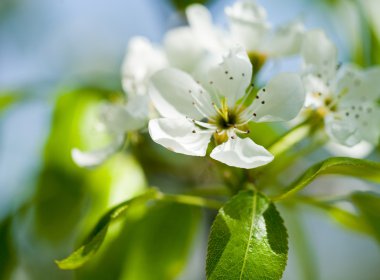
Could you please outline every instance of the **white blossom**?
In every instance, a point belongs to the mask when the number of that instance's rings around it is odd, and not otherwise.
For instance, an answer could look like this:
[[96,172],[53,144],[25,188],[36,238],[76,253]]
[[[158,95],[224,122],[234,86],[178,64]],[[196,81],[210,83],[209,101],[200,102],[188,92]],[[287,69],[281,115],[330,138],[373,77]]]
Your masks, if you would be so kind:
[[227,51],[238,43],[246,49],[250,58],[259,62],[254,65],[259,66],[269,58],[275,58],[292,55],[298,53],[304,32],[304,27],[299,21],[295,21],[275,29],[271,27],[266,18],[266,11],[254,1],[237,1],[232,7],[226,7],[225,11],[230,23],[230,30],[224,30],[214,25],[211,14],[206,7],[200,4],[194,4],[189,6],[186,10],[186,16],[189,25],[172,29],[165,34],[163,45],[170,64],[172,66],[193,74],[201,73],[198,76],[204,75],[203,68],[214,62],[213,57],[218,57]]
[[380,110],[379,106],[380,94],[380,68],[376,67],[366,70],[362,70],[351,65],[345,65],[341,67],[337,67],[337,51],[334,45],[321,30],[309,31],[305,37],[302,49],[302,56],[304,63],[304,82],[307,93],[306,105],[313,108],[324,117],[326,131],[330,137],[339,143],[346,146],[354,146],[362,141],[366,141],[375,145],[377,144],[380,136],[380,127],[378,121],[380,118]]
[[277,28],[273,28],[267,20],[267,14],[264,8],[260,6],[253,0],[244,0],[238,1],[233,5],[225,8],[225,11],[230,23],[231,37],[232,35],[233,40],[241,44],[247,49],[248,53],[266,57],[279,57],[292,55],[298,53],[300,48],[304,31],[304,26],[298,21],[294,21]]
[[259,90],[253,102],[249,104],[245,102],[253,88],[251,84],[252,66],[245,50],[239,46],[230,50],[221,62],[209,69],[206,82],[198,83],[188,74],[178,69],[170,68],[161,70],[152,76],[152,82],[156,90],[150,91],[152,101],[156,108],[163,117],[149,121],[149,133],[155,142],[175,152],[195,156],[205,156],[210,139],[213,137],[217,144],[209,155],[214,159],[231,166],[246,168],[254,168],[268,163],[273,160],[273,156],[263,147],[254,143],[248,136],[249,132],[248,125],[250,121],[259,122],[286,121],[294,118],[302,107],[304,102],[304,92],[301,80],[297,74],[285,73],[277,76],[269,82],[267,86]]
[[165,52],[171,66],[175,67],[190,73],[196,72],[200,64],[204,64],[206,59],[210,59],[210,54],[216,55],[214,54],[220,55],[227,50],[231,43],[228,33],[218,28],[213,24],[211,15],[207,8],[199,4],[191,4],[186,10],[186,15],[189,25],[176,28],[170,30],[165,34],[163,42]]
[[112,139],[111,143],[107,146],[93,151],[83,151],[76,149],[72,149],[72,156],[77,165],[85,167],[93,167],[98,165],[105,161],[122,147],[124,143],[125,134],[130,131],[135,131],[144,127],[150,118],[151,112],[148,93],[150,85],[150,78],[153,73],[167,66],[166,58],[162,50],[152,45],[146,38],[140,37],[135,37],[130,40],[122,67],[122,85],[125,92],[127,101],[123,104],[108,103],[103,105],[100,111],[98,128],[100,127],[111,135]]

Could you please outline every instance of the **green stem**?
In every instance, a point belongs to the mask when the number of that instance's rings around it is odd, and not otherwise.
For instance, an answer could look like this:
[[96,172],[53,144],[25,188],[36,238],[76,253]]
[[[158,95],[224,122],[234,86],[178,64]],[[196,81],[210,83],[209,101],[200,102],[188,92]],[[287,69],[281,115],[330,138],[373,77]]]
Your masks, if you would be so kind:
[[220,196],[224,197],[225,196],[227,197],[231,195],[231,192],[227,187],[223,186],[218,186],[212,187],[207,186],[203,187],[199,187],[189,190],[188,194],[194,196],[203,196],[201,197],[208,196]]
[[[283,155],[276,158],[274,162],[265,169],[265,174],[278,174],[282,172],[287,170],[288,168],[293,166],[298,159],[304,158],[308,155],[314,152],[321,147],[326,143],[326,139],[319,139],[321,140],[311,142],[306,146],[300,149],[289,154]],[[274,185],[278,186],[279,182],[273,180],[279,177],[272,178],[269,176],[261,179],[261,184],[266,185]]]
[[223,205],[225,203],[215,200],[202,198],[202,197],[184,195],[180,195],[166,194],[160,192],[158,193],[157,194],[156,199],[161,201],[178,203],[201,207],[204,207],[212,209],[220,209]]
[[268,149],[273,155],[278,156],[286,151],[309,135],[311,131],[310,118],[308,118],[303,122],[294,127],[285,134],[283,135],[268,147]]

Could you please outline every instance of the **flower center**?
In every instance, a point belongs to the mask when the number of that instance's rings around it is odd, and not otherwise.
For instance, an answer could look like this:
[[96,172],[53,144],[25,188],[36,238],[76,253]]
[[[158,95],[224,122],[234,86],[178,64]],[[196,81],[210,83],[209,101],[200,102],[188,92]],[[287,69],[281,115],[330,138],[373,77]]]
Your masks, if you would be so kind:
[[223,130],[228,129],[232,127],[236,126],[237,122],[237,114],[236,116],[235,112],[229,111],[226,116],[224,116],[218,115],[216,119],[216,123],[215,123],[219,130]]
[[247,123],[242,121],[240,116],[241,110],[238,106],[231,109],[227,107],[227,103],[224,98],[221,103],[221,107],[220,108],[214,105],[217,115],[211,120],[209,120],[209,123],[215,125],[217,129],[214,134],[214,138],[218,144],[220,144],[228,140],[228,138],[235,139],[237,133],[242,134],[247,134],[251,131],[249,131]]

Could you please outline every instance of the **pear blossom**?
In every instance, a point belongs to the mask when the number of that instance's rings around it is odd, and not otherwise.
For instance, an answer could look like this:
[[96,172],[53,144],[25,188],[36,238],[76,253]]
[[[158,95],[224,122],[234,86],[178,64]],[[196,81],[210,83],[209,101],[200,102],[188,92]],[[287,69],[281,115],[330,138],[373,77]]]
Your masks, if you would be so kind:
[[351,65],[345,65],[338,68],[337,51],[334,45],[321,30],[309,31],[305,38],[302,47],[301,53],[304,64],[304,75],[303,79],[307,93],[306,106],[314,109],[323,117],[327,134],[334,140],[343,145],[351,147],[363,141],[369,142],[374,145],[378,143],[380,135],[380,127],[378,121],[380,118],[380,110],[379,106],[380,94],[380,67],[371,68],[367,70],[363,70]]
[[292,55],[298,53],[300,48],[304,31],[304,27],[302,23],[298,21],[294,21],[277,28],[273,28],[267,19],[267,14],[265,9],[253,0],[243,0],[235,2],[232,6],[225,7],[225,12],[229,20],[230,24],[231,35],[234,41],[243,45],[247,50],[249,54],[264,59],[271,56],[272,58]]
[[192,73],[196,71],[200,63],[203,63],[205,59],[209,59],[211,54],[216,54],[220,55],[228,49],[232,42],[227,32],[224,31],[218,28],[213,24],[211,15],[207,8],[200,4],[193,4],[186,8],[186,16],[189,25],[175,28],[168,31],[164,37],[163,44],[166,55],[171,66],[178,68],[187,72]]
[[105,104],[100,108],[99,121],[98,127],[110,134],[112,140],[108,146],[92,151],[83,151],[76,149],[72,149],[72,157],[76,164],[83,167],[93,167],[102,163],[123,147],[125,139],[126,132],[139,130],[146,125],[152,113],[151,111],[148,93],[150,85],[150,76],[158,70],[167,66],[167,60],[162,50],[152,45],[146,38],[140,37],[135,37],[130,40],[122,67],[122,85],[125,92],[127,101],[121,104],[109,103]]
[[192,4],[186,10],[186,16],[189,25],[172,29],[165,34],[163,43],[166,54],[171,66],[193,74],[200,72],[199,76],[203,75],[203,67],[213,61],[213,56],[220,56],[238,43],[246,49],[257,72],[268,58],[275,58],[292,55],[298,53],[304,32],[304,27],[299,21],[295,21],[275,29],[271,27],[266,17],[266,11],[254,1],[245,0],[243,1],[237,1],[232,7],[226,7],[225,11],[230,23],[230,30],[224,30],[214,25],[212,17],[210,13],[206,7],[200,4]]
[[267,86],[259,90],[253,102],[245,102],[253,89],[251,83],[252,65],[245,50],[241,47],[235,47],[228,52],[219,63],[210,67],[206,78],[207,82],[198,82],[187,73],[175,68],[169,68],[158,71],[151,79],[155,90],[150,91],[152,102],[163,118],[149,120],[149,133],[155,142],[174,152],[194,156],[205,156],[209,141],[213,138],[217,145],[211,152],[210,157],[231,166],[249,169],[264,165],[273,160],[273,155],[262,146],[258,145],[248,137],[249,133],[248,125],[249,121],[260,122],[286,121],[295,117],[303,106],[304,100],[304,91],[301,79],[298,74],[284,73],[277,76],[270,81]]

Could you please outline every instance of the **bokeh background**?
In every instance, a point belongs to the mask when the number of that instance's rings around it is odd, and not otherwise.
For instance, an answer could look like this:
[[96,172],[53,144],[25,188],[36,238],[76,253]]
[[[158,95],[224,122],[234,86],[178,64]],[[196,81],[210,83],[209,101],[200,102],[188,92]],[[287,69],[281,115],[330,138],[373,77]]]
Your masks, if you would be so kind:
[[[151,170],[143,169],[136,158],[128,152],[120,153],[102,167],[92,170],[79,169],[70,159],[71,147],[95,147],[107,141],[107,136],[94,133],[93,126],[97,105],[121,90],[120,69],[128,40],[135,35],[145,36],[159,44],[166,30],[184,23],[183,7],[192,1],[148,0],[131,1],[121,0],[33,0],[0,0],[0,279],[169,279],[174,275],[179,279],[204,279],[204,262],[209,223],[215,213],[176,206],[169,208],[159,204],[154,214],[145,215],[142,221],[135,219],[142,213],[132,213],[127,228],[123,222],[112,229],[98,257],[78,272],[59,271],[53,260],[63,258],[76,247],[100,216],[111,206],[132,196],[152,184],[164,185],[169,190],[184,188],[175,174],[187,167],[187,159],[177,155],[167,159],[180,164],[172,177],[152,165]],[[380,276],[380,252],[377,244],[367,237],[346,230],[329,219],[324,213],[309,207],[302,207],[296,216],[284,208],[284,219],[289,228],[290,242],[290,256],[284,279],[363,280],[377,280]],[[267,9],[270,21],[276,26],[295,18],[302,19],[307,28],[323,28],[338,47],[341,61],[352,61],[364,67],[378,64],[380,60],[380,6],[378,0],[261,0],[261,4]],[[350,189],[369,189],[368,184],[355,180],[330,177],[316,182],[310,189],[329,188],[343,184]],[[219,26],[227,25],[223,12],[224,6],[233,2],[225,0],[205,1]],[[268,75],[284,69],[297,69],[298,59],[290,58],[269,67],[264,72]],[[301,266],[309,265],[300,254],[310,255],[314,264],[305,271]],[[174,219],[178,221],[175,227],[165,223],[165,219]],[[309,249],[294,249],[305,242],[311,245]],[[143,154],[147,146],[141,145],[136,155]],[[296,227],[301,225],[306,229],[303,236]],[[171,257],[160,258],[163,251]]]

